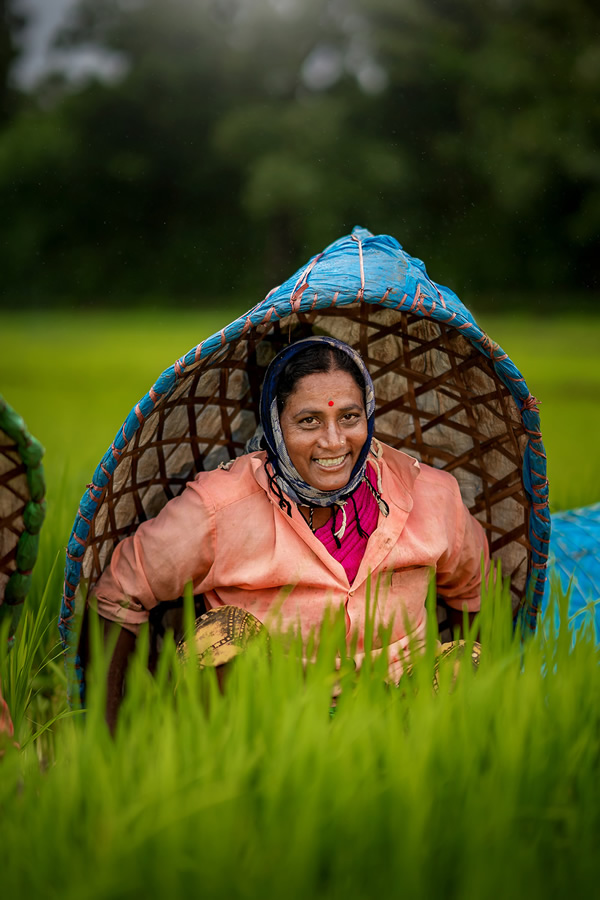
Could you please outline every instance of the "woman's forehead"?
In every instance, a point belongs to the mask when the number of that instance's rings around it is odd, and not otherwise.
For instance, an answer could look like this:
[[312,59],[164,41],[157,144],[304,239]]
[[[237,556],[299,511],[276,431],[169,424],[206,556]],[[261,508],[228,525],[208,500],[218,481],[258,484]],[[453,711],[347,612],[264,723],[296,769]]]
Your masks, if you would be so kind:
[[363,407],[363,396],[362,391],[350,373],[340,370],[334,370],[327,372],[312,373],[299,379],[289,397],[287,402],[293,402],[294,406],[301,405],[308,401],[324,403],[326,406],[332,398],[336,406],[339,402],[358,404]]

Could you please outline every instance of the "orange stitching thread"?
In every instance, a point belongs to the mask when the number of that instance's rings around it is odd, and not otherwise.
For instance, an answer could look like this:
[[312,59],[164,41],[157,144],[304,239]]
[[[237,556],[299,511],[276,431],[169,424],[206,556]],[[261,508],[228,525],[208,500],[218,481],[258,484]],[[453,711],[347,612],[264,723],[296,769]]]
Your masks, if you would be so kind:
[[529,410],[539,412],[538,404],[541,403],[529,392],[528,396],[523,403],[522,410]]

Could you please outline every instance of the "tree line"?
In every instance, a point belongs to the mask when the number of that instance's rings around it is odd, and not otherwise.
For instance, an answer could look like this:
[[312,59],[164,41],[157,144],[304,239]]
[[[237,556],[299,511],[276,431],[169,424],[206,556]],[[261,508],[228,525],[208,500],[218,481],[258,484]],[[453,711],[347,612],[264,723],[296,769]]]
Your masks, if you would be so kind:
[[113,65],[108,74],[74,81],[67,70],[50,73],[30,92],[16,89],[12,75],[23,22],[11,0],[0,0],[0,161],[2,306],[183,301],[207,303],[247,294],[254,303],[310,256],[357,224],[396,236],[408,252],[425,260],[432,277],[451,286],[460,296],[578,292],[590,295],[598,288],[600,213],[600,6],[589,0],[307,0],[80,0],[58,40],[65,56],[93,46]]

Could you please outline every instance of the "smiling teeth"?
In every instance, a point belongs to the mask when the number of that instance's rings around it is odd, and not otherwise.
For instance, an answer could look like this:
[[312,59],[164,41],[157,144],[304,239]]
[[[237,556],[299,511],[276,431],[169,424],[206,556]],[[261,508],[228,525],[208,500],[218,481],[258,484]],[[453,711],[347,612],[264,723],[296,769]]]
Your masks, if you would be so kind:
[[317,459],[316,461],[321,465],[327,467],[332,467],[338,465],[345,459],[345,455],[337,458],[329,459]]

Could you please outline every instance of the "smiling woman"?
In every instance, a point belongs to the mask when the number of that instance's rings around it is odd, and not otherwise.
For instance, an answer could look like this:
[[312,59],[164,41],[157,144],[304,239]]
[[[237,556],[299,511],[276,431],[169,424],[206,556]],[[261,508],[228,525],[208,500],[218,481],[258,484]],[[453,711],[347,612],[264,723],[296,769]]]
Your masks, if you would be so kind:
[[[374,398],[371,378],[359,354],[341,341],[322,336],[295,342],[280,352],[267,369],[261,397],[260,417],[271,462],[280,475],[287,480],[287,489],[296,501],[302,496],[311,506],[330,507],[340,496],[348,497],[361,481],[373,431]],[[328,492],[324,497],[319,492]]]
[[[92,600],[102,617],[121,624],[132,636],[157,604],[178,598],[190,581],[195,594],[203,594],[208,610],[237,606],[271,628],[275,612],[282,629],[299,628],[305,640],[320,625],[328,607],[345,608],[348,641],[357,636],[355,663],[360,665],[364,656],[367,597],[371,581],[381,584],[374,625],[390,628],[389,680],[399,681],[410,645],[419,646],[425,639],[426,601],[431,571],[436,573],[438,592],[452,609],[474,612],[479,608],[482,556],[486,568],[490,557],[484,530],[465,508],[454,476],[423,464],[373,438],[375,404],[371,377],[357,351],[332,337],[313,337],[290,344],[271,361],[265,376],[260,405],[262,431],[252,440],[249,451],[221,469],[198,473],[181,494],[116,547],[110,563],[95,586]],[[133,640],[125,635],[113,664],[114,687],[118,694],[123,671],[123,657]]]
[[343,488],[347,483],[367,438],[367,422],[363,398],[364,388],[348,373],[338,369],[304,376],[282,407],[280,419],[284,441],[292,463],[305,481],[322,490],[333,490]]
[[305,376],[295,392],[291,395],[281,416],[281,425],[284,439],[291,461],[305,481],[322,490],[333,490],[342,488],[347,483],[367,437],[367,424],[361,390],[349,374],[339,371]]
[[[445,640],[448,608],[478,607],[481,551],[497,560],[510,584],[511,611],[525,629],[535,629],[545,577],[550,526],[544,449],[536,400],[513,361],[479,326],[451,289],[430,280],[422,261],[408,255],[393,237],[356,228],[330,245],[248,311],[178,358],[131,410],[102,459],[81,500],[68,547],[59,627],[74,678],[69,687],[85,701],[86,647],[75,628],[80,610],[85,619],[86,591],[110,620],[124,623],[123,640],[131,642],[139,624],[150,619],[150,646],[156,654],[173,601],[188,582],[213,619],[225,606],[242,608],[230,621],[270,620],[278,608],[283,626],[297,626],[303,637],[320,624],[328,604],[344,611],[349,635],[357,634],[356,663],[362,662],[368,576],[380,584],[376,626],[394,620],[389,672],[396,679],[409,641],[419,642],[425,623],[423,600],[431,570],[436,572],[440,629]],[[359,452],[347,449],[354,415],[362,416],[362,400],[368,435]],[[309,444],[296,445],[289,426],[300,427]],[[343,392],[337,371],[348,373],[359,392],[346,379]],[[308,352],[324,352],[325,364],[317,365]],[[336,416],[336,403],[349,404],[343,417]],[[314,441],[312,429],[323,429],[325,440]],[[296,403],[300,421],[286,418]],[[335,374],[336,383],[311,377]]]

